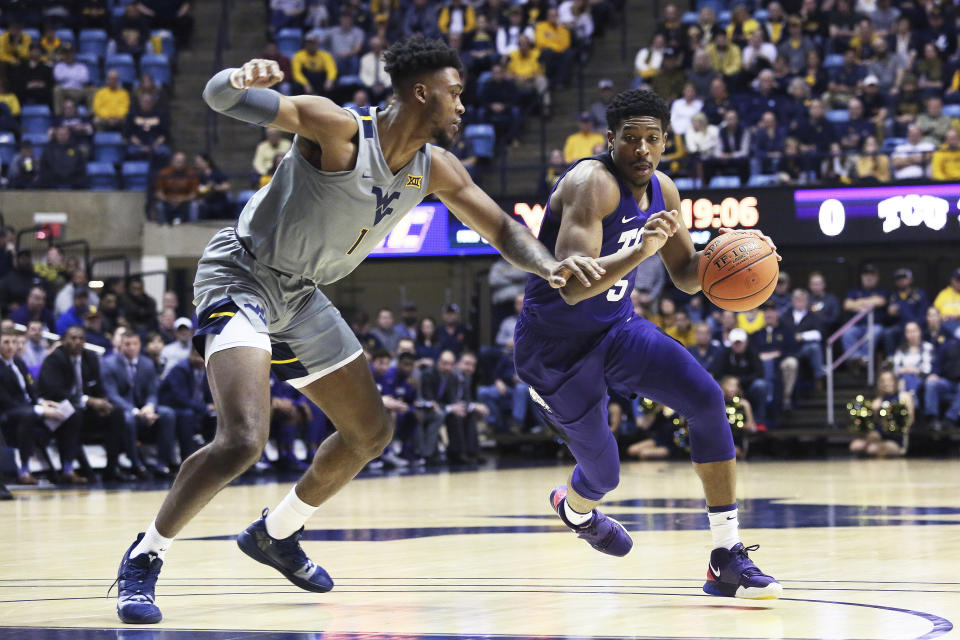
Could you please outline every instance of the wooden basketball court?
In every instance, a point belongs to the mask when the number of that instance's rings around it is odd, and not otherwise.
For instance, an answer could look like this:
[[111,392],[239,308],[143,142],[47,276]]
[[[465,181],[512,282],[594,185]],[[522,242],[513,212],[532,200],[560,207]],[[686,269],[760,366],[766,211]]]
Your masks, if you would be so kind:
[[150,627],[123,626],[115,615],[115,598],[105,598],[124,549],[151,520],[163,496],[163,491],[46,490],[16,491],[19,500],[0,504],[0,638],[129,639],[236,638],[277,639],[556,638],[788,638],[927,639],[960,636],[953,628],[960,614],[960,477],[956,460],[751,462],[740,466],[740,513],[744,543],[761,545],[752,555],[760,567],[783,582],[784,598],[775,602],[713,598],[701,592],[710,545],[698,480],[685,463],[638,463],[624,466],[622,481],[604,509],[631,530],[636,546],[625,559],[600,555],[561,526],[546,502],[551,488],[565,480],[569,466],[364,478],[355,481],[309,521],[303,547],[332,574],[337,586],[328,595],[301,592],[271,570],[250,560],[237,549],[232,537],[286,494],[289,484],[248,484],[228,487],[184,532],[168,553],[157,591],[165,621]]

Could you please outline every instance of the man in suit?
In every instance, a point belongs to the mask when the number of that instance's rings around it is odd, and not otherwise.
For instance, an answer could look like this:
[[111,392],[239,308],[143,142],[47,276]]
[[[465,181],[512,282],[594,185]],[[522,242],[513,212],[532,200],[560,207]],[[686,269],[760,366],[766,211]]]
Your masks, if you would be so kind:
[[459,359],[455,373],[456,383],[454,401],[447,409],[446,421],[448,440],[447,459],[450,464],[472,464],[483,463],[484,459],[479,454],[478,420],[487,418],[490,410],[483,403],[475,401],[473,378],[477,365],[477,357],[471,352],[465,351]]
[[161,406],[171,407],[176,416],[176,428],[180,449],[181,458],[185,459],[203,444],[203,433],[209,429],[211,435],[215,428],[215,409],[207,380],[203,358],[196,350],[192,350],[188,358],[181,361],[171,368],[161,382],[158,394],[158,400]]
[[[22,359],[16,356],[18,333],[11,329],[4,329],[0,338],[0,422],[7,441],[16,443],[20,453],[20,466],[18,480],[20,484],[38,484],[29,470],[29,461],[38,443],[44,447],[52,433],[43,420],[62,421],[64,417],[53,402],[39,399],[32,377]],[[72,484],[82,484],[88,481],[74,472],[73,462],[77,455],[79,444],[79,430],[77,425],[62,423],[54,432],[63,469],[62,480]]]
[[104,443],[107,454],[106,479],[128,481],[134,478],[119,468],[118,457],[122,446],[131,457],[135,443],[124,430],[122,412],[107,399],[101,378],[99,362],[96,355],[84,350],[85,332],[82,326],[71,326],[62,337],[62,344],[45,359],[40,371],[38,385],[40,397],[58,403],[68,398],[76,411],[59,428],[72,427],[85,434],[98,429],[106,432]]
[[[157,471],[161,476],[170,476],[170,466],[177,466],[174,448],[176,425],[176,416],[173,410],[158,403],[159,377],[151,360],[141,354],[141,339],[135,332],[128,332],[123,335],[119,352],[105,358],[103,362],[103,383],[109,401],[122,410],[127,432],[132,433],[135,440],[138,431],[151,432],[156,439],[159,459]],[[132,460],[135,467],[143,467],[138,451],[134,448]]]
[[[810,310],[810,300],[807,291],[803,289],[795,289],[791,297],[792,310],[781,318],[781,325],[785,333],[793,337],[791,353],[800,362],[805,362],[809,365],[817,388],[822,388],[824,375],[823,323],[820,316]],[[784,403],[791,398],[798,374],[795,370],[791,379],[784,371]]]
[[785,410],[790,408],[788,402],[796,381],[798,361],[793,355],[793,333],[785,330],[781,325],[781,316],[776,305],[770,300],[762,305],[765,327],[749,335],[749,343],[758,354],[764,369],[764,377],[773,393],[782,385],[784,394],[783,405]]
[[458,382],[453,370],[457,358],[452,351],[444,350],[437,358],[436,365],[423,372],[420,384],[420,397],[415,403],[416,408],[422,412],[421,422],[424,426],[423,446],[421,452],[428,465],[442,464],[442,460],[437,447],[440,427],[444,424],[448,407],[455,402]]

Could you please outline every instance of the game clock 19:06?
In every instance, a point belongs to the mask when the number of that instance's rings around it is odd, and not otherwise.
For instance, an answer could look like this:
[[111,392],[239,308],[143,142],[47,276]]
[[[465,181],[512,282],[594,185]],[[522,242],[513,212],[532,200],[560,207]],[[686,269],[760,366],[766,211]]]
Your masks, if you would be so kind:
[[756,226],[759,220],[758,201],[755,196],[747,196],[742,198],[728,197],[716,202],[704,197],[695,199],[689,198],[681,200],[681,214],[687,229],[717,229],[721,227],[740,227],[751,228]]

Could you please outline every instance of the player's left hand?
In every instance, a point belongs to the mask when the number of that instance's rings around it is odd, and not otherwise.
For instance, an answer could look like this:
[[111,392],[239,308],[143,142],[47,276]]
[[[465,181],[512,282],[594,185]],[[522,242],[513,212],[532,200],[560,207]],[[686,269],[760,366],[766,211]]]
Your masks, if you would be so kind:
[[760,231],[755,229],[735,229],[723,227],[719,229],[719,233],[722,234],[729,233],[734,231],[751,234],[757,236],[768,244],[774,252],[778,261],[782,261],[782,258],[777,251],[777,247],[771,238]]
[[560,288],[566,285],[568,278],[572,275],[576,276],[585,287],[591,287],[591,278],[598,281],[606,271],[600,266],[596,259],[586,256],[571,256],[559,262],[553,267],[547,280],[552,288]]

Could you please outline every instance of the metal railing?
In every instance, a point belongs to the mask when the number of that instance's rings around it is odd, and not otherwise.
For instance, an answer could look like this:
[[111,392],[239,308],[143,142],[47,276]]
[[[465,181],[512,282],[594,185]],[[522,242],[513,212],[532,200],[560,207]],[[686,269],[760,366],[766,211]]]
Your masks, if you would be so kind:
[[[221,7],[214,59],[211,72],[211,76],[223,69],[223,51],[229,47],[229,23],[232,0],[221,0]],[[210,153],[219,141],[218,115],[211,109],[207,109],[205,129],[205,152]]]
[[[874,381],[875,336],[874,332],[875,320],[873,307],[863,309],[851,318],[828,338],[825,348],[826,372],[826,379],[827,423],[831,426],[835,426],[834,403],[834,371],[854,354],[866,342],[868,346],[867,384],[872,386]],[[834,362],[833,356],[833,345],[858,324],[863,317],[867,317],[867,332]]]

